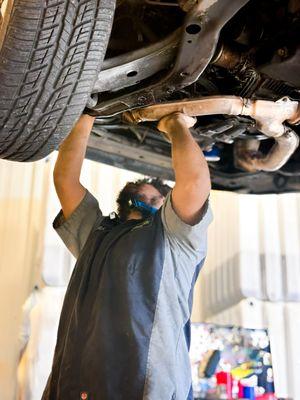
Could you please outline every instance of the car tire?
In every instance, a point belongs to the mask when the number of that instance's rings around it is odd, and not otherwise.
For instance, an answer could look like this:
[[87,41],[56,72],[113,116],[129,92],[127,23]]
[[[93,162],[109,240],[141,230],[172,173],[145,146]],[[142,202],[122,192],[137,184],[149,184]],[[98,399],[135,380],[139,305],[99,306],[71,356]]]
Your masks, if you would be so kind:
[[104,58],[112,26],[115,4],[114,0],[0,0],[2,15],[0,25],[0,158],[18,161],[33,161],[43,158],[56,148],[68,134],[85,107]]

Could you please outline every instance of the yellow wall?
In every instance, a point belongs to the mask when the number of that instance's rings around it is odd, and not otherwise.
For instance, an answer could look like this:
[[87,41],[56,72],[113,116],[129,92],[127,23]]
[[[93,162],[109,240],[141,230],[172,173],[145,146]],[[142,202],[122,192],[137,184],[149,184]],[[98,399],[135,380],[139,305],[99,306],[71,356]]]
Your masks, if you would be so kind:
[[17,163],[1,160],[0,165],[0,317],[0,399],[10,400],[14,398],[16,370],[18,355],[18,333],[22,312],[21,308],[28,294],[38,280],[40,260],[42,253],[42,241],[44,229],[44,219],[46,210],[49,175],[49,164],[44,161],[33,163]]
[[290,193],[278,195],[249,195],[226,192],[215,191],[211,192],[211,205],[213,210],[214,218],[208,232],[208,252],[205,264],[198,281],[195,295],[193,321],[202,321],[209,317],[235,305],[245,298],[254,298],[261,301],[282,302],[300,302],[300,193]]

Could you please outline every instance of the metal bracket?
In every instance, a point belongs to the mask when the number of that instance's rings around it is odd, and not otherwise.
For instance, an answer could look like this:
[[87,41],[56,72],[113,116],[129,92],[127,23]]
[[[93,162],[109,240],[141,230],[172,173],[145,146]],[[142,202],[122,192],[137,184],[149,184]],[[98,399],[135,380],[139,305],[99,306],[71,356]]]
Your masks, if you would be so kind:
[[175,64],[167,76],[157,82],[132,93],[98,103],[94,108],[99,116],[111,116],[132,109],[139,107],[157,103],[168,93],[172,93],[197,81],[212,59],[214,55],[219,38],[220,32],[223,27],[249,0],[202,0],[187,14],[185,22],[182,27],[182,36]]

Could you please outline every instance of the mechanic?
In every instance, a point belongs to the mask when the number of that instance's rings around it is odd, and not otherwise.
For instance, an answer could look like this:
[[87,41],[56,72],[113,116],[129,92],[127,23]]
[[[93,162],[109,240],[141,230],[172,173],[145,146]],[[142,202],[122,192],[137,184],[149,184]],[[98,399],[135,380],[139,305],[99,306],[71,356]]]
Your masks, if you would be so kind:
[[188,352],[190,339],[190,322],[193,288],[206,254],[206,231],[212,217],[208,202],[208,198],[211,186],[208,166],[200,148],[194,140],[189,129],[196,120],[181,113],[176,113],[159,120],[158,128],[172,144],[172,161],[175,174],[175,187],[164,198],[156,187],[143,181],[127,184],[118,197],[119,217],[103,217],[97,201],[80,183],[80,173],[85,154],[88,139],[95,118],[84,114],[60,147],[54,171],[54,182],[62,209],[54,221],[54,227],[68,248],[78,259],[68,287],[61,315],[52,370],[42,400],[169,400],[173,399],[182,400],[192,399],[191,372]]

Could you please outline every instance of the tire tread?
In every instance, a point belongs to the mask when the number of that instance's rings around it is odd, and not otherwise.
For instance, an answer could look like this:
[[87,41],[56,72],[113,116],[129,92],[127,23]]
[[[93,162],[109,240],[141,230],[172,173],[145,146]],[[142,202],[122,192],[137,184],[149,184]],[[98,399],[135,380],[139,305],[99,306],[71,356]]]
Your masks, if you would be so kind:
[[63,139],[70,131],[74,123],[81,113],[84,107],[100,68],[104,57],[111,29],[115,0],[75,0],[56,1],[48,0],[43,8],[40,0],[26,0],[26,8],[23,0],[15,0],[10,22],[4,44],[1,50],[0,81],[6,83],[1,87],[0,100],[0,157],[20,161],[30,161],[40,159],[56,148]]

